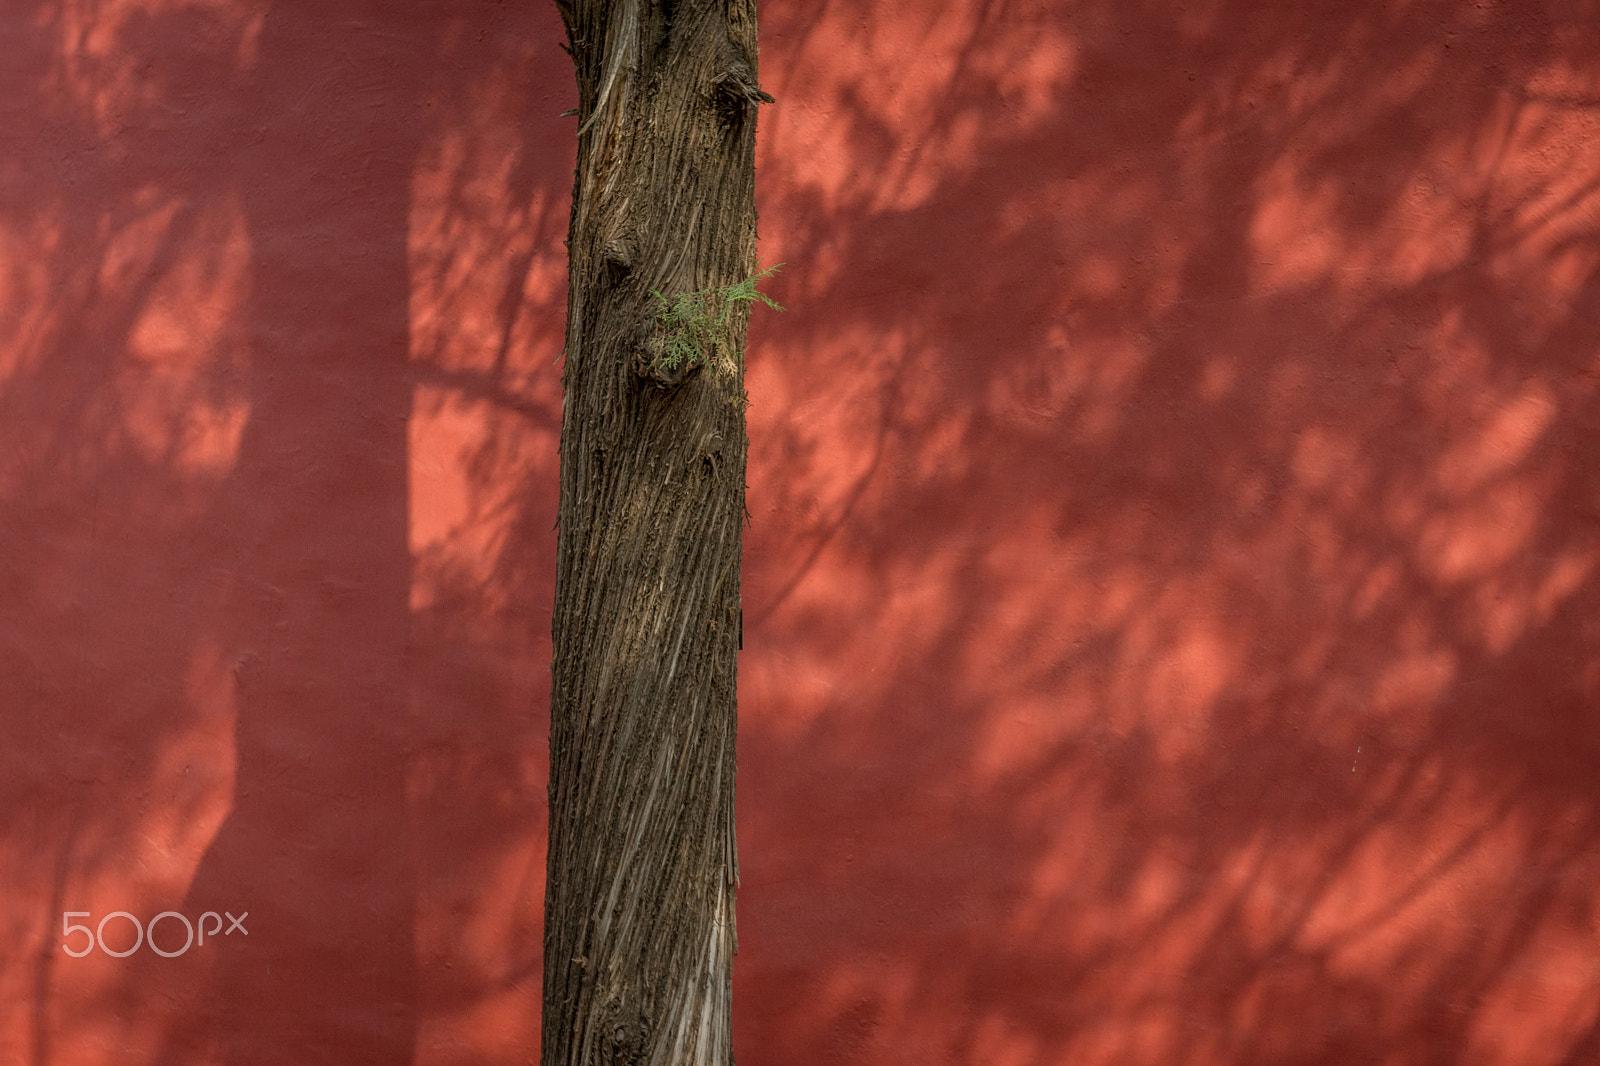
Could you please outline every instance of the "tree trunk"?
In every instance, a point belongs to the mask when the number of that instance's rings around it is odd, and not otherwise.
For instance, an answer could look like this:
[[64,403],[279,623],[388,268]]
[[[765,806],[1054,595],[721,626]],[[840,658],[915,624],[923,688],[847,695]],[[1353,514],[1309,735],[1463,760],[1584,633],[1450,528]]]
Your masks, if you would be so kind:
[[731,1064],[731,990],[736,872],[733,802],[741,541],[747,447],[742,355],[749,303],[726,304],[718,342],[697,361],[664,358],[660,300],[734,284],[752,274],[755,253],[754,150],[757,100],[755,0],[559,0],[579,88],[579,148],[568,243],[570,266],[552,688],[550,825],[546,913],[542,1063],[546,1066]]

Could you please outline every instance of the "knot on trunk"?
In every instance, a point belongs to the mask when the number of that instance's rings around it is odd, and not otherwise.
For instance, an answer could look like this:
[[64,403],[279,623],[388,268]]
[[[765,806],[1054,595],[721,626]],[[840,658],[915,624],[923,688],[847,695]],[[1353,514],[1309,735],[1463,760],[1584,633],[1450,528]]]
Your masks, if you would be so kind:
[[624,236],[605,241],[601,249],[601,260],[605,267],[617,278],[624,277],[632,271],[635,260],[636,250],[632,241]]
[[640,324],[634,349],[634,371],[645,381],[661,389],[670,389],[682,383],[703,363],[703,359],[685,355],[680,351],[675,351],[666,328],[658,320],[648,320]]
[[602,1035],[601,1061],[607,1066],[635,1066],[645,1061],[650,1035],[648,1023],[637,1009],[630,1010],[614,1003],[605,1013],[604,1021],[600,1031]]
[[775,98],[760,88],[748,66],[740,60],[712,79],[712,98],[725,124],[736,125],[752,114],[759,103],[775,103]]

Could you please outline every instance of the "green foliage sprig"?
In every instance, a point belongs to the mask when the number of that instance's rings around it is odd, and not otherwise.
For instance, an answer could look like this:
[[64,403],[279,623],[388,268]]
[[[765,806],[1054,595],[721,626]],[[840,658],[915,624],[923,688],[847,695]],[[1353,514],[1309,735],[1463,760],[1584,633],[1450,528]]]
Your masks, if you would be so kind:
[[[758,301],[779,312],[785,309],[758,289],[758,283],[772,277],[784,264],[776,264],[729,285],[679,294],[669,298],[654,289],[650,293],[657,303],[655,353],[659,366],[668,371],[688,370],[707,362],[730,349],[729,335],[735,306]],[[734,353],[734,361],[740,359],[740,353]]]

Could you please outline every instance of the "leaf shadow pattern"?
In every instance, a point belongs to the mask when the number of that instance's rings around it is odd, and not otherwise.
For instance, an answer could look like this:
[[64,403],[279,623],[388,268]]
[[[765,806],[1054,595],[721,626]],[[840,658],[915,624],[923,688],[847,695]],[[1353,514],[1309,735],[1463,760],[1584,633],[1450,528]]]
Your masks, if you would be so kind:
[[1591,5],[854,4],[767,6],[764,79],[777,97],[759,159],[767,255],[793,264],[774,295],[792,310],[752,352],[752,498],[742,791],[741,1055],[747,1062],[1579,1062],[1600,1031],[1594,718],[1600,695],[1600,480],[1595,473],[1600,298]]
[[[760,205],[781,316],[754,322],[741,787],[742,889],[735,1041],[745,1063],[1584,1063],[1600,1044],[1594,707],[1600,699],[1600,432],[1594,4],[1198,3],[765,3]],[[573,92],[553,14],[499,4],[74,3],[0,6],[7,127],[28,147],[0,158],[0,692],[15,742],[0,754],[0,1035],[25,1062],[477,1062],[525,1054],[536,1044],[545,700],[570,124],[556,118]],[[249,954],[71,960],[58,953],[60,912],[220,905],[254,894]]]
[[[0,164],[0,526],[3,536],[0,705],[13,717],[0,780],[1,1058],[32,1064],[482,1061],[537,1042],[537,855],[543,832],[537,654],[529,613],[451,599],[424,531],[451,493],[418,464],[451,443],[433,408],[481,404],[542,433],[551,407],[526,378],[535,355],[553,378],[559,325],[531,315],[523,276],[549,227],[530,203],[564,163],[529,136],[541,53],[555,56],[556,17],[496,4],[12,3],[0,10],[8,57],[0,92],[18,149]],[[62,912],[249,914],[246,934],[221,935],[179,957],[62,954]],[[477,320],[512,323],[483,352],[492,374],[433,357],[477,341]],[[454,260],[438,260],[429,221],[443,215],[504,241],[453,242]],[[426,189],[463,144],[475,151],[460,189]],[[455,305],[425,305],[447,271],[462,284]],[[484,226],[485,187],[503,210]],[[539,475],[522,439],[519,474]]]

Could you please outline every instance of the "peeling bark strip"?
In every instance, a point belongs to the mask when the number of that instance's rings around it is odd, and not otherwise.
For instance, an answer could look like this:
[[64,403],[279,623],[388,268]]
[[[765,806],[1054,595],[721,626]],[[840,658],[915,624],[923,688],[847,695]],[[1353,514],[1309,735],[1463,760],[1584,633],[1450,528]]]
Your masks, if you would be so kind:
[[[559,0],[579,88],[579,147],[568,245],[570,262],[552,691],[550,823],[546,916],[542,1063],[546,1066],[721,1066],[732,1061],[730,1008],[736,868],[733,804],[740,565],[747,443],[742,359],[712,359],[670,379],[648,373],[639,349],[652,335],[658,291],[668,296],[739,282],[755,263],[754,148],[758,88],[755,0]],[[743,351],[748,305],[735,310],[728,349]]]

